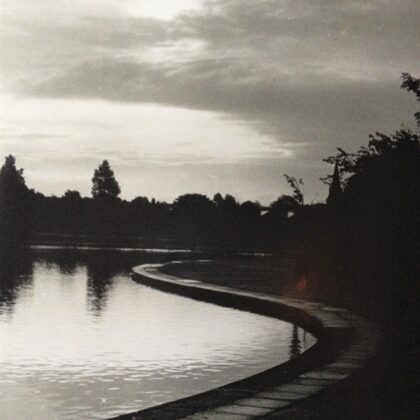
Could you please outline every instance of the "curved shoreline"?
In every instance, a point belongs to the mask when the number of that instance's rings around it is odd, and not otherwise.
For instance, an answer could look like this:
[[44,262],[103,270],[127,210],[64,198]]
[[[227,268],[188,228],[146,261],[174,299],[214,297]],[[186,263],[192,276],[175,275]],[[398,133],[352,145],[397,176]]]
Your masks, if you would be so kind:
[[165,265],[182,263],[177,261],[164,264],[147,264],[133,268],[133,279],[143,284],[168,292],[207,302],[281,319],[295,323],[312,333],[318,339],[317,343],[298,357],[257,374],[215,389],[132,413],[127,414],[114,418],[119,420],[154,419],[235,419],[242,420],[259,417],[269,417],[287,413],[289,409],[298,410],[302,402],[328,390],[360,369],[375,353],[380,340],[380,334],[376,325],[345,310],[321,304],[280,297],[262,293],[248,292],[227,287],[213,285],[196,280],[184,279],[163,273],[158,269]]

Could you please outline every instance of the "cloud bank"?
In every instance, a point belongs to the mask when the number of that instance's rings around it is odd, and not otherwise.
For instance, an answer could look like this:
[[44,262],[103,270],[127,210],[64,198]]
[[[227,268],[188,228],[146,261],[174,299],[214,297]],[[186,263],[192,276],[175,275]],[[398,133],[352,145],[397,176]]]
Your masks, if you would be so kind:
[[[286,145],[302,145],[299,166],[310,172],[314,162],[340,146],[353,150],[366,142],[368,134],[377,130],[392,131],[401,124],[410,125],[415,101],[399,89],[399,75],[404,71],[419,75],[420,67],[417,51],[420,39],[420,9],[417,1],[367,0],[338,0],[334,2],[323,0],[208,0],[192,11],[183,12],[170,19],[143,16],[133,12],[133,2],[105,1],[102,11],[83,6],[71,8],[72,13],[60,13],[60,8],[44,0],[47,12],[35,19],[15,7],[7,8],[2,17],[1,38],[4,60],[1,70],[3,92],[24,97],[71,100],[103,101],[126,104],[149,104],[214,113],[222,118],[242,124],[271,139],[285,150],[297,150]],[[296,157],[296,153],[278,153],[278,159]],[[29,0],[18,0],[23,5]]]

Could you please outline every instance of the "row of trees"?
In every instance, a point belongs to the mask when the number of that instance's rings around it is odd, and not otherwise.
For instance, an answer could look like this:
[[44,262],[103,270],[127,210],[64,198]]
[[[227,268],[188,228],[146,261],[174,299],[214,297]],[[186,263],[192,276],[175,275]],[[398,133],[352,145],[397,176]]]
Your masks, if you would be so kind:
[[[9,155],[0,173],[1,227],[2,236],[17,239],[44,234],[85,236],[90,235],[125,236],[171,240],[203,245],[216,245],[228,240],[232,245],[239,244],[256,246],[263,238],[264,229],[273,236],[273,224],[279,227],[285,225],[289,216],[303,204],[302,181],[286,176],[293,190],[293,195],[280,196],[267,210],[257,202],[248,201],[240,203],[231,195],[214,194],[213,199],[201,194],[185,194],[180,196],[172,203],[161,202],[141,196],[129,201],[119,199],[121,190],[108,161],[103,161],[95,171],[92,180],[92,198],[82,197],[78,191],[67,190],[62,197],[48,196],[27,188],[22,169],[17,169],[15,158]],[[262,218],[261,214],[267,211],[267,215]]]

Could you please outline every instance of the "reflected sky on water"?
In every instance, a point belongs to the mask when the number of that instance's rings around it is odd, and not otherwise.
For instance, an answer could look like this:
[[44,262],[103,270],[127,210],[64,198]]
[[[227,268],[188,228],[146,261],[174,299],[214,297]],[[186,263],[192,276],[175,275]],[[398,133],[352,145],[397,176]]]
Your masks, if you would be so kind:
[[37,249],[3,265],[0,284],[0,416],[1,420],[40,419],[98,419],[107,418],[172,400],[228,383],[268,368],[297,355],[315,342],[314,337],[289,323],[164,293],[138,284],[130,278],[130,268],[141,263],[151,263],[191,257],[191,255],[103,250]]

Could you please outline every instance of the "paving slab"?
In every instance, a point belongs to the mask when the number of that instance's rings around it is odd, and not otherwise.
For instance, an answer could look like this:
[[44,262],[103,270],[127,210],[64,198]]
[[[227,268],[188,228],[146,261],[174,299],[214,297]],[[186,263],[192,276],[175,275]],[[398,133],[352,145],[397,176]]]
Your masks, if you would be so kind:
[[341,370],[348,370],[346,369],[354,370],[359,368],[363,366],[364,363],[355,361],[353,362],[345,362],[340,360],[334,363],[329,364],[325,366],[326,369]]
[[306,385],[290,383],[291,384],[285,384],[274,388],[275,391],[283,392],[290,392],[299,394],[310,395],[316,393],[320,391],[324,388],[324,385]]
[[297,400],[302,399],[306,396],[304,395],[295,393],[287,392],[283,392],[272,390],[267,391],[261,392],[255,395],[258,398],[262,398],[275,399],[285,401],[293,401]]
[[268,414],[273,411],[271,408],[263,407],[257,407],[241,405],[233,404],[219,407],[213,410],[218,413],[225,413],[238,415],[255,416],[263,416]]
[[291,404],[287,401],[277,400],[271,400],[271,399],[251,397],[246,399],[240,400],[235,402],[235,404],[256,407],[258,407],[274,409],[280,409],[288,406]]
[[337,380],[328,379],[322,378],[324,379],[304,378],[303,378],[299,376],[290,383],[296,384],[309,385],[318,385],[324,387],[324,388],[331,384],[335,383],[336,381]]
[[333,372],[325,370],[318,370],[316,371],[310,371],[304,374],[300,375],[301,378],[325,379],[329,379],[337,381],[342,380],[350,376],[346,373],[341,373]]
[[250,420],[254,418],[254,416],[234,414],[230,413],[223,413],[217,412],[211,411],[213,412],[199,412],[192,415],[185,417],[180,418],[186,420]]

